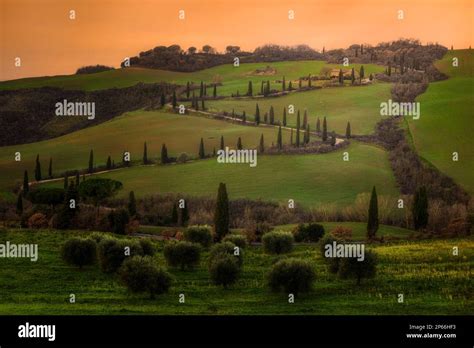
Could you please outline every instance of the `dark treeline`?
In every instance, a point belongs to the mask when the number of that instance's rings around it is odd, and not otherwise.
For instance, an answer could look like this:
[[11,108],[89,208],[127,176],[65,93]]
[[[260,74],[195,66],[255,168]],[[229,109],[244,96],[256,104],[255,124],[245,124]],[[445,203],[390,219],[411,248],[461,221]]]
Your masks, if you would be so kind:
[[114,70],[114,68],[112,67],[107,66],[103,65],[96,65],[94,66],[85,66],[78,69],[77,68],[76,74],[88,74],[97,73],[110,70]]
[[[125,88],[117,88],[87,92],[89,91],[67,90],[53,87],[0,91],[0,140],[0,146],[19,144],[38,141],[62,135],[104,122],[125,112],[148,106],[153,106],[159,102],[159,96],[164,92],[168,97],[176,87],[168,84],[146,84],[140,83],[134,86]],[[86,116],[55,116],[56,109],[55,104],[64,100],[71,102],[95,102],[95,119],[88,120]],[[54,122],[57,117],[68,119],[67,126],[54,127]]]

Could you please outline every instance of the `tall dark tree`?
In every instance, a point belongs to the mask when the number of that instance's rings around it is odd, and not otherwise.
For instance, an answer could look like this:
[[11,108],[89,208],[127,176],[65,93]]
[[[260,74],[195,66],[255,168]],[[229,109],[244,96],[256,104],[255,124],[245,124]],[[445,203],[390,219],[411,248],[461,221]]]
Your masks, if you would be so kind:
[[284,107],[283,112],[283,122],[282,120],[283,126],[284,126],[288,125],[287,124],[286,107]]
[[360,68],[360,74],[359,72],[360,78],[360,80],[361,82],[364,77],[364,67],[362,64]]
[[354,84],[355,82],[355,72],[354,68],[352,68],[351,73],[351,83]]
[[112,168],[111,158],[109,154],[106,164],[106,169],[109,170]]
[[302,128],[305,129],[306,129],[307,123],[308,125],[307,110],[304,111],[303,121]]
[[334,132],[332,132],[330,142],[331,146],[335,146],[336,144],[336,137]]
[[282,91],[286,91],[286,83],[285,76],[283,76],[282,85]]
[[237,145],[237,149],[241,150],[243,148],[242,145],[241,137],[238,137]]
[[307,124],[305,132],[305,136],[304,143],[307,144],[310,142],[310,128],[309,124]]
[[161,107],[164,107],[166,103],[166,100],[164,92],[162,92],[161,95],[160,99],[160,103]]
[[172,104],[173,109],[176,109],[177,105],[177,102],[176,91],[173,91]]
[[242,118],[243,123],[245,124],[246,122],[246,113],[247,112],[243,111]]
[[324,117],[323,120],[323,125],[322,140],[325,141],[326,141],[328,137],[327,134],[327,124],[326,117]]
[[200,86],[200,97],[201,99],[204,95],[204,85],[203,81],[201,81]]
[[264,148],[265,150],[264,143],[264,137],[262,132],[260,139],[259,148],[259,153],[264,153]]
[[261,81],[261,89],[260,94],[263,95],[264,93],[264,81]]
[[267,80],[266,87],[266,93],[267,95],[270,94],[270,82],[271,81]]
[[29,183],[28,174],[27,170],[24,171],[23,188],[23,196],[26,197],[29,192]]
[[41,179],[41,165],[39,159],[39,153],[36,158],[35,173],[35,179],[36,181],[40,181]]
[[378,202],[376,190],[374,185],[372,192],[369,205],[368,216],[367,231],[367,235],[368,239],[373,239],[375,236],[379,226],[378,211]]
[[270,107],[269,118],[269,122],[272,126],[274,123],[274,110],[273,106]]
[[229,204],[228,197],[226,189],[226,185],[224,183],[220,183],[219,185],[217,197],[216,201],[216,205],[214,217],[214,228],[215,236],[217,241],[221,241],[224,236],[229,233],[229,220],[230,222],[229,213]]
[[312,87],[311,74],[309,74],[308,77],[308,87],[311,88]]
[[300,77],[298,83],[298,88],[301,89],[302,87],[302,80]]
[[88,173],[92,173],[94,168],[93,155],[93,151],[91,148],[90,152],[88,168]]
[[277,146],[280,151],[282,148],[282,133],[281,126],[279,126],[277,140]]
[[293,145],[293,128],[291,128],[290,141],[290,145]]
[[23,201],[22,196],[20,193],[17,198],[16,211],[17,215],[21,216],[23,213]]
[[348,122],[346,128],[346,138],[349,139],[351,138],[351,127],[350,122]]
[[205,152],[203,138],[201,138],[199,149],[199,158],[201,159],[205,158]]
[[342,69],[340,69],[339,74],[339,84],[343,85],[344,81],[344,78]]
[[53,174],[52,167],[52,158],[50,158],[48,170],[48,177],[51,178],[52,178]]
[[292,81],[290,81],[288,86],[288,90],[291,91],[293,90]]
[[218,84],[214,83],[213,88],[213,97],[216,98],[217,96],[217,85]]
[[134,216],[137,214],[136,200],[135,198],[134,191],[130,191],[129,195],[128,208],[129,215],[133,217]]
[[416,190],[414,197],[413,208],[412,206],[412,211],[414,226],[415,230],[423,229],[427,227],[429,217],[428,210],[428,200],[426,188],[423,186]]
[[223,150],[224,150],[225,145],[224,144],[224,138],[221,134],[220,145],[220,149]]
[[206,83],[204,83],[204,96],[207,96],[207,87],[208,87]]
[[188,81],[186,85],[186,96],[188,100],[190,97],[190,82]]
[[259,125],[260,123],[260,112],[259,108],[258,103],[256,105],[255,120],[256,125]]
[[388,63],[387,74],[389,76],[391,76],[391,62]]
[[321,132],[320,123],[320,119],[318,116],[316,126],[316,130],[319,134]]
[[299,147],[300,145],[300,112],[299,109],[297,115],[296,132],[296,146]]
[[146,164],[144,165],[148,164],[147,149],[147,144],[148,143],[144,142],[143,158],[143,164]]
[[165,144],[162,145],[161,154],[161,164],[165,164],[169,162],[168,153],[167,148]]
[[252,81],[249,81],[248,84],[247,96],[253,96],[253,90]]

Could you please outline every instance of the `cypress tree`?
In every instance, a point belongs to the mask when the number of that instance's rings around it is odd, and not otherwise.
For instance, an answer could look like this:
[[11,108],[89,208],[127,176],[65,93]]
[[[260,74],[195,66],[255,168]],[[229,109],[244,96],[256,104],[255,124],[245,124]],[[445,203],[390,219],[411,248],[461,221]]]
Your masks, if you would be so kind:
[[130,191],[129,196],[128,209],[128,213],[129,211],[130,216],[134,216],[137,214],[136,203],[134,192],[135,191]]
[[267,111],[264,115],[264,123],[268,123],[268,114]]
[[262,93],[259,93],[263,95],[264,93],[264,81],[261,81],[261,91],[260,92]]
[[372,192],[370,200],[368,214],[367,235],[368,239],[372,239],[374,238],[379,226],[378,213],[378,203],[376,190],[374,185]]
[[176,91],[173,91],[172,104],[174,110],[177,106],[177,102]]
[[188,100],[190,97],[190,83],[188,80],[186,87],[186,96]]
[[335,146],[336,142],[336,138],[334,132],[331,134],[331,146]]
[[23,203],[22,196],[20,193],[17,198],[16,211],[17,215],[21,216],[23,213]]
[[352,68],[351,73],[351,83],[354,84],[355,82],[355,72],[354,68]]
[[293,90],[292,81],[289,82],[289,88],[288,86],[289,91],[292,91]]
[[76,181],[76,187],[79,187],[80,183],[80,178],[79,171],[76,171],[76,179],[75,177]]
[[67,173],[65,173],[64,176],[64,190],[67,191],[69,183],[69,181]]
[[391,62],[388,63],[387,74],[389,76],[391,76]]
[[214,84],[213,87],[213,97],[216,98],[217,96],[217,84]]
[[205,154],[203,138],[201,138],[199,149],[199,158],[201,159],[205,158]]
[[263,153],[264,151],[264,137],[262,132],[260,139],[259,148],[259,153]]
[[416,190],[414,197],[414,201],[412,209],[412,212],[415,230],[423,229],[427,227],[429,217],[428,210],[428,201],[426,189],[424,185]]
[[35,179],[36,181],[40,181],[41,179],[41,165],[39,159],[39,154],[38,154],[36,159],[35,174]]
[[291,128],[290,141],[290,145],[293,145],[293,128]]
[[29,183],[28,174],[27,170],[24,171],[23,188],[23,196],[26,197],[29,192]]
[[266,94],[268,95],[270,92],[270,84],[269,80],[267,80],[266,87]]
[[253,96],[253,92],[252,81],[249,81],[248,83],[248,87],[247,96]]
[[242,148],[242,144],[241,137],[239,137],[237,143],[237,149],[241,150]]
[[283,76],[282,85],[282,91],[286,91],[286,83],[285,76]]
[[235,118],[235,111],[233,107],[232,112],[232,118]]
[[320,125],[320,118],[318,117],[316,125],[316,130],[319,134],[321,132]]
[[258,103],[256,105],[255,120],[256,125],[259,125],[260,123],[260,113]]
[[111,158],[109,154],[106,165],[106,169],[109,170],[112,168]]
[[300,111],[298,110],[297,116],[296,133],[296,147],[299,147],[300,145]]
[[225,145],[224,144],[224,138],[221,134],[220,145],[220,149],[223,150],[224,150]]
[[246,113],[247,112],[243,111],[242,118],[243,123],[245,124],[246,122]]
[[339,74],[339,84],[343,85],[344,81],[344,79],[342,69],[340,69]]
[[270,124],[273,125],[274,123],[274,110],[273,106],[270,107],[269,118]]
[[279,150],[283,149],[282,148],[282,133],[281,126],[279,126],[278,134],[277,139],[277,145]]
[[203,81],[201,81],[200,86],[200,98],[202,98],[204,94],[204,86]]
[[88,168],[88,173],[92,173],[93,171],[93,151],[91,148],[90,152]]
[[165,164],[169,162],[167,148],[165,144],[162,145],[161,154],[161,164]]
[[146,164],[144,165],[148,164],[147,151],[147,144],[148,143],[144,142],[143,158],[143,164]]
[[160,103],[162,108],[163,107],[164,107],[166,103],[165,95],[163,91],[161,94]]
[[204,96],[207,96],[207,85],[208,84],[204,83]]
[[311,78],[311,74],[309,74],[308,77],[308,87],[311,88],[312,86]]
[[346,128],[346,138],[349,139],[351,138],[351,127],[350,122],[348,122]]
[[302,80],[303,79],[299,78],[298,87],[300,90],[302,87]]
[[364,69],[363,65],[361,65],[360,72],[360,78],[361,82],[364,77]]
[[308,144],[310,141],[310,128],[309,123],[306,128],[305,137],[305,144]]
[[286,109],[286,107],[284,107],[283,112],[283,126],[286,126],[287,124]]
[[220,183],[219,185],[217,197],[216,202],[216,207],[214,217],[214,229],[217,242],[220,241],[225,235],[229,233],[229,206],[228,197],[226,189],[226,185],[224,183]]
[[50,158],[48,172],[48,177],[51,178],[52,178],[53,174],[52,173],[52,158]]
[[308,125],[307,120],[307,110],[305,110],[304,113],[302,128],[305,129],[306,129],[307,123]]
[[327,140],[327,124],[326,117],[324,117],[323,121],[323,125],[322,140],[325,141]]

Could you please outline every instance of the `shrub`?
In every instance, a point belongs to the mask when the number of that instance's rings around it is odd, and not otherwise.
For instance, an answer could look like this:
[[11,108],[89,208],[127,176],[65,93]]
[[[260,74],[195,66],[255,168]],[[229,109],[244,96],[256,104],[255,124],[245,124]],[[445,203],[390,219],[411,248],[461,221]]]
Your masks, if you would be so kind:
[[226,236],[225,236],[223,240],[225,242],[230,242],[242,249],[243,249],[246,247],[247,243],[246,238],[242,235],[231,234]]
[[367,250],[366,249],[363,261],[358,261],[358,259],[354,257],[348,258],[340,258],[339,265],[338,276],[343,279],[354,278],[357,280],[357,284],[358,286],[363,278],[373,278],[376,272],[377,258],[375,253]]
[[[217,244],[216,244],[211,248],[209,256],[209,262],[211,263],[223,255],[229,255],[235,258],[236,258],[237,264],[240,268],[242,266],[243,262],[243,251],[242,249],[237,247],[236,245],[230,242],[222,242]],[[238,254],[237,256],[236,253],[238,249]],[[236,247],[238,248],[237,250]]]
[[352,229],[348,227],[341,226],[337,226],[329,233],[335,238],[342,241],[351,241],[352,239]]
[[225,288],[232,284],[236,282],[240,273],[240,267],[236,258],[233,256],[226,254],[220,254],[212,260],[209,266],[209,270],[211,279],[214,285],[221,285]]
[[183,270],[186,268],[192,268],[198,264],[200,259],[200,252],[199,245],[194,243],[186,242],[174,242],[166,245],[164,249],[164,255],[167,262],[169,266],[174,267],[179,267]]
[[95,263],[97,254],[96,246],[97,247],[95,240],[90,239],[76,238],[72,238],[67,240],[63,246],[61,251],[62,259],[67,263],[73,265],[79,266],[81,268],[86,265],[90,265]]
[[290,252],[293,248],[293,243],[294,239],[292,234],[287,232],[269,232],[262,237],[263,247],[265,252],[272,254],[279,254],[286,253]]
[[143,257],[141,256],[135,256],[124,261],[119,271],[120,279],[123,284],[127,287],[130,292],[137,293],[147,292],[150,294],[150,298],[154,298],[154,296],[168,292],[172,282],[172,276],[165,270],[156,266],[153,262],[152,258],[148,256]]
[[90,239],[95,241],[98,244],[103,240],[107,238],[111,239],[110,238],[110,236],[106,234],[98,232],[95,232],[89,235],[89,237]]
[[114,210],[109,213],[108,218],[113,232],[117,234],[125,234],[127,225],[129,223],[130,217],[128,211],[124,209],[120,209],[118,210]]
[[211,230],[209,227],[205,226],[189,226],[184,232],[184,239],[189,242],[196,243],[197,243],[203,246],[203,247],[207,247],[211,245],[212,241],[212,237]]
[[268,284],[273,291],[283,291],[287,293],[297,294],[302,292],[306,292],[310,290],[315,279],[315,272],[310,263],[299,259],[284,259],[274,264],[268,276]]
[[328,266],[328,271],[331,273],[335,274],[338,272],[339,266],[339,262],[340,258],[334,257],[326,257],[325,253],[326,249],[326,245],[331,245],[334,243],[332,242],[341,243],[343,242],[331,235],[327,235],[320,240],[320,253],[323,259],[326,263]]
[[44,214],[40,213],[36,213],[32,215],[31,215],[28,220],[28,226],[31,228],[39,229],[42,228],[47,228],[48,226],[48,220]]
[[[98,250],[98,256],[100,267],[103,272],[109,273],[114,272],[121,266],[123,262],[127,257],[134,256],[140,256],[143,254],[143,250],[138,242],[127,240],[119,240],[111,238],[105,238],[99,243]],[[130,255],[126,254],[126,247],[130,247]]]
[[297,242],[318,242],[323,236],[325,232],[324,228],[322,225],[314,223],[310,223],[308,224],[299,224],[293,231],[294,237]]
[[155,253],[155,248],[153,244],[149,239],[141,238],[140,240],[139,238],[139,243],[142,249],[142,252],[143,256],[153,256]]

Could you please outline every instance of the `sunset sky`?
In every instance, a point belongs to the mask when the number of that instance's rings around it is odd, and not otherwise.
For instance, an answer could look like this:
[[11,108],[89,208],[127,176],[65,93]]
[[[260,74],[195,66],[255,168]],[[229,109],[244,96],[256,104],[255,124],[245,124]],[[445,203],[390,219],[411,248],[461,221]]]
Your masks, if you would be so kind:
[[[71,74],[80,66],[102,64],[118,67],[123,59],[159,45],[179,44],[183,49],[193,46],[200,48],[207,43],[221,51],[229,44],[237,45],[246,50],[251,50],[260,45],[268,43],[287,45],[306,44],[318,50],[346,47],[354,43],[376,44],[382,41],[391,41],[402,37],[420,39],[422,43],[437,42],[448,47],[466,48],[473,44],[472,31],[473,0],[234,0],[18,0],[0,0],[0,81],[32,76]],[[20,57],[23,62],[20,68],[15,67],[15,57]],[[76,20],[69,19],[69,10],[76,10]],[[178,19],[178,10],[185,10],[185,20]],[[294,10],[295,20],[288,20],[288,10]],[[404,10],[404,20],[397,19],[398,10]]]

